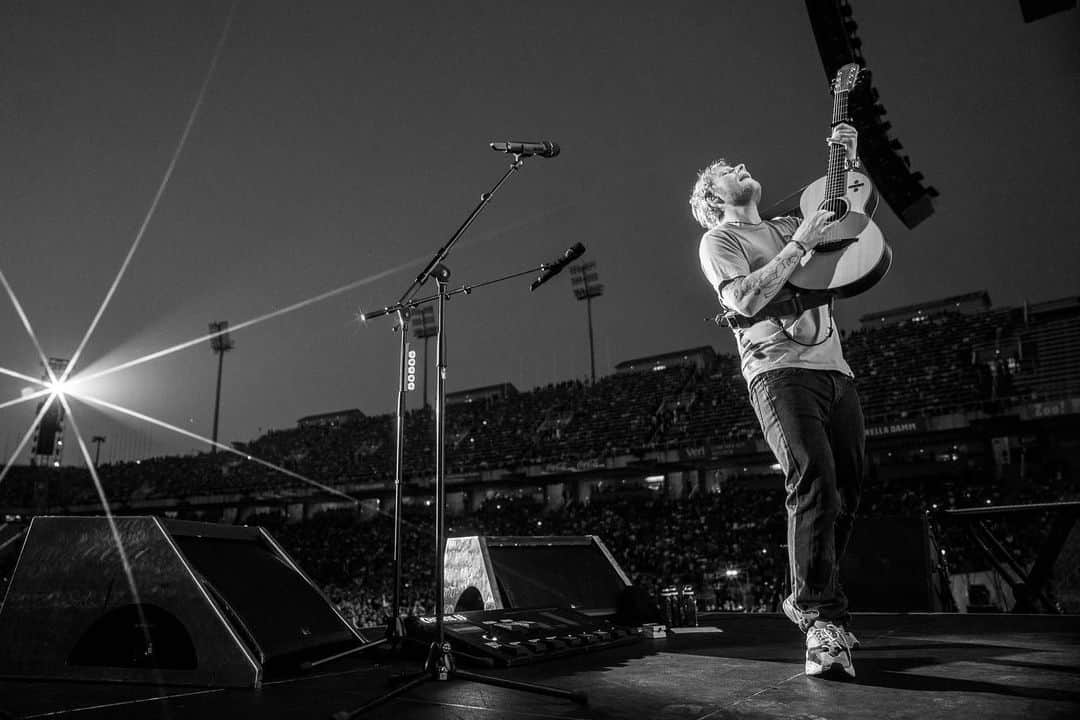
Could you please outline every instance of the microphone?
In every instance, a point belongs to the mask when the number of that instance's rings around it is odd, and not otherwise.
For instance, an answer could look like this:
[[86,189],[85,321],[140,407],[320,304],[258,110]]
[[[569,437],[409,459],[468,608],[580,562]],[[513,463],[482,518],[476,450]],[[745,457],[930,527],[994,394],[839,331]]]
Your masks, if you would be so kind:
[[584,245],[580,243],[575,243],[562,256],[552,263],[542,265],[542,272],[530,286],[530,291],[534,291],[540,286],[561,272],[565,266],[569,264],[584,254],[586,249]]
[[530,142],[516,142],[508,141],[506,142],[494,142],[490,143],[490,148],[498,152],[511,153],[525,157],[536,156],[547,158],[556,157],[560,152],[559,144],[548,141]]

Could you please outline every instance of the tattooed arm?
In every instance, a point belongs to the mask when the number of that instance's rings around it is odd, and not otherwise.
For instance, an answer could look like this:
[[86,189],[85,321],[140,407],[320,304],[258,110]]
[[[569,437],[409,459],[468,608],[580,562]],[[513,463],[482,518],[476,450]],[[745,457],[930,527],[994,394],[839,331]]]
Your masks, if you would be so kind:
[[758,313],[777,295],[798,265],[804,254],[804,250],[809,251],[823,239],[824,233],[832,224],[826,221],[832,216],[831,212],[820,210],[802,222],[792,237],[792,241],[764,266],[748,275],[735,278],[724,285],[720,292],[724,304],[742,315],[749,317]]
[[725,304],[740,314],[749,317],[754,315],[767,305],[777,294],[798,265],[803,253],[799,246],[792,243],[784,247],[781,252],[764,266],[748,275],[736,278],[725,285],[721,292],[721,296]]

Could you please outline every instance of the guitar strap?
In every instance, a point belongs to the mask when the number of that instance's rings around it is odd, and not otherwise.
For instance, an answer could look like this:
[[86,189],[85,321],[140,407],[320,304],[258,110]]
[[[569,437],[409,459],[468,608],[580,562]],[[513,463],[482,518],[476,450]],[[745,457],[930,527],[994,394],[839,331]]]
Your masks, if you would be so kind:
[[760,322],[782,316],[800,315],[807,310],[831,303],[834,297],[834,293],[821,291],[801,291],[790,287],[794,293],[791,297],[781,301],[772,301],[754,316],[746,317],[732,313],[725,315],[721,318],[721,323],[732,328],[746,329]]

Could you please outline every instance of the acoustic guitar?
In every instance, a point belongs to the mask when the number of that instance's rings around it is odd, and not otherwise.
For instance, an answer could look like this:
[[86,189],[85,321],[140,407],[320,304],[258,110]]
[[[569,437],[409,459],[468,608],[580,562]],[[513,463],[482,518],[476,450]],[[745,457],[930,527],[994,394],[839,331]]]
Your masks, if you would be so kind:
[[[837,223],[826,232],[826,236],[802,261],[799,268],[790,276],[788,283],[801,291],[827,291],[838,297],[850,297],[869,290],[886,275],[892,263],[892,253],[881,231],[870,217],[876,208],[878,197],[869,177],[861,172],[847,169],[847,152],[844,146],[829,144],[827,174],[806,187],[800,198],[800,207],[804,218],[821,208],[834,212],[830,221]],[[852,62],[838,69],[832,87],[832,126],[842,122],[849,122],[848,96],[860,77],[860,67]]]

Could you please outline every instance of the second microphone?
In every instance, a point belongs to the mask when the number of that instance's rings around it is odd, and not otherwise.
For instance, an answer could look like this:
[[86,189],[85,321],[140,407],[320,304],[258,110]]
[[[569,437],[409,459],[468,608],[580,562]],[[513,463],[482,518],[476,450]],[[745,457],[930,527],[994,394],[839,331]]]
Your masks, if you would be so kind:
[[539,287],[558,274],[569,264],[584,254],[586,250],[585,246],[581,243],[575,243],[562,256],[552,263],[543,265],[541,274],[531,283],[530,290],[534,291]]

